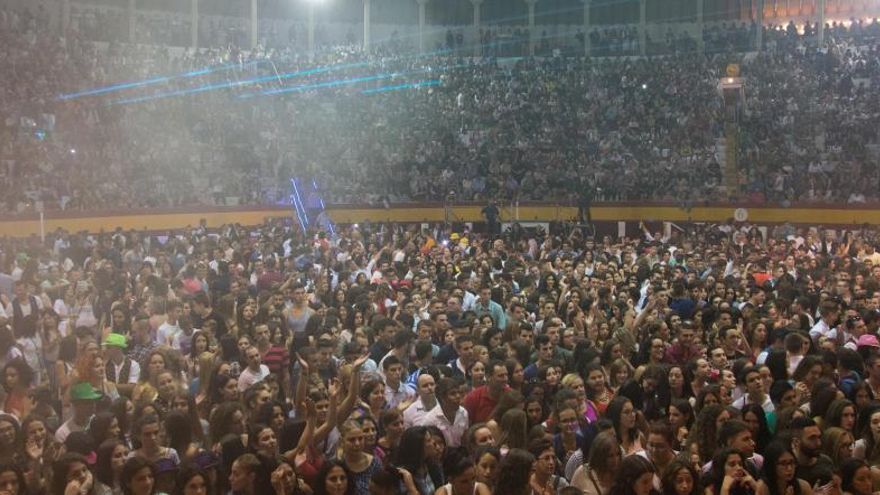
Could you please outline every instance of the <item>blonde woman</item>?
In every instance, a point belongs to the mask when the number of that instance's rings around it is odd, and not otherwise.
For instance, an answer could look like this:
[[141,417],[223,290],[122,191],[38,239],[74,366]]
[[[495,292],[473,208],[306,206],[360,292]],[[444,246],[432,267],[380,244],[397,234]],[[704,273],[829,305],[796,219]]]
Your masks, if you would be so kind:
[[577,402],[577,412],[584,417],[588,423],[593,423],[598,419],[599,415],[597,408],[587,397],[585,384],[583,379],[578,373],[569,373],[563,377],[562,384],[564,388],[572,390],[575,394]]
[[202,410],[207,406],[209,407],[210,402],[209,398],[212,382],[215,375],[215,355],[210,352],[203,352],[198,357],[198,364],[199,368],[198,379],[198,390],[194,400],[196,405],[200,412],[200,416],[206,418],[209,411],[205,410],[203,415]]

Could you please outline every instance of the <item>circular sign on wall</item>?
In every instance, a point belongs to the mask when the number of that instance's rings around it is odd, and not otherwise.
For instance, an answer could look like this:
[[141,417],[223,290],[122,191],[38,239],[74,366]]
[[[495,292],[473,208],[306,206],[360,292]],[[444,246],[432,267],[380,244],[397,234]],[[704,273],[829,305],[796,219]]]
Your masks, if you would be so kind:
[[748,213],[747,209],[743,208],[737,208],[734,212],[734,219],[739,222],[743,222],[747,220],[748,218]]

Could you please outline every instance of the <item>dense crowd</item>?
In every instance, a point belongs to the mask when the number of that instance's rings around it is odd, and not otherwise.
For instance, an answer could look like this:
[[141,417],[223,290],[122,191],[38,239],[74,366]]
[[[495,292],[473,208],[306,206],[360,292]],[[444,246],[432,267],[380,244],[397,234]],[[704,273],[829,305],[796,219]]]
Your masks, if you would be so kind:
[[[367,57],[352,45],[322,51],[314,62],[288,47],[243,52],[230,45],[225,48],[181,51],[155,45],[95,44],[75,35],[62,39],[47,32],[39,15],[4,11],[0,18],[3,137],[0,147],[0,189],[8,212],[63,209],[86,210],[230,204],[275,204],[289,201],[289,177],[316,184],[326,203],[366,203],[447,199],[452,192],[457,200],[507,199],[573,201],[587,190],[598,200],[712,201],[728,194],[722,187],[724,110],[716,87],[728,64],[738,62],[747,81],[738,142],[741,176],[734,197],[787,202],[856,202],[877,200],[876,137],[877,120],[875,23],[829,26],[827,48],[813,49],[814,28],[766,28],[764,53],[746,56],[755,29],[736,25],[707,27],[704,37],[708,55],[695,55],[696,41],[685,35],[667,34],[669,55],[644,59],[617,57],[591,59],[561,56],[507,62],[491,57],[474,62],[442,51],[423,56],[397,54],[386,49]],[[608,28],[591,33],[597,56],[633,53],[633,30]],[[121,82],[149,81],[165,74],[177,77],[74,98],[59,97]],[[486,31],[487,54],[505,49],[505,34]],[[521,44],[528,34],[513,30],[512,39]]]
[[121,231],[97,235],[57,231],[40,241],[5,241],[0,258],[0,404],[0,490],[6,495],[300,494],[519,495],[632,495],[873,494],[880,482],[871,470],[880,465],[880,339],[880,236],[869,228],[844,233],[779,225],[764,238],[755,226],[738,224],[703,226],[664,238],[645,227],[639,238],[584,237],[580,230],[554,226],[549,233],[493,236],[466,231],[386,225],[339,228],[335,235],[312,231],[305,235],[287,221],[246,228],[236,225],[152,235]]

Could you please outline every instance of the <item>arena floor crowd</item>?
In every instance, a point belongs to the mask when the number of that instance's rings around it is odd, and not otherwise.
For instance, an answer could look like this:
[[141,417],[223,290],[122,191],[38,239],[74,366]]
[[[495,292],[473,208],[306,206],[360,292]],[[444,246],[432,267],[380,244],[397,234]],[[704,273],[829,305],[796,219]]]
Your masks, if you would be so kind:
[[680,232],[666,239],[646,228],[638,239],[584,238],[579,229],[515,236],[386,225],[308,234],[281,220],[253,228],[230,225],[160,236],[118,231],[101,235],[54,233],[45,242],[9,241],[4,245],[0,297],[4,305],[0,331],[4,397],[0,428],[0,489],[13,495],[267,493],[551,494],[585,493],[622,495],[779,492],[872,494],[880,405],[873,397],[880,383],[880,258],[874,229],[845,233],[778,226],[764,239],[753,225],[727,224]]

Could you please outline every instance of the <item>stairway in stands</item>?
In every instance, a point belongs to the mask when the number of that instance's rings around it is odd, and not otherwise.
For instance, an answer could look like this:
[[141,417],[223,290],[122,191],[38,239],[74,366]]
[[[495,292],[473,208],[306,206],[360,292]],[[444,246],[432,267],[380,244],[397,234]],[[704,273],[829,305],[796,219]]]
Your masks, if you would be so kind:
[[734,122],[726,122],[724,126],[724,138],[718,140],[723,142],[719,151],[717,143],[716,148],[722,158],[720,162],[722,173],[722,183],[727,193],[728,197],[735,197],[739,196],[739,170],[737,157],[738,141],[738,124]]

